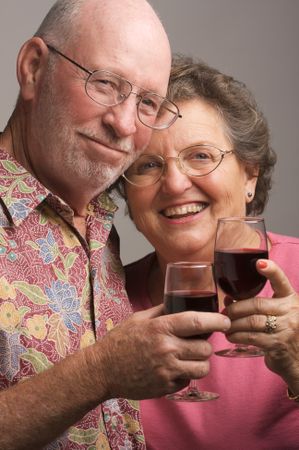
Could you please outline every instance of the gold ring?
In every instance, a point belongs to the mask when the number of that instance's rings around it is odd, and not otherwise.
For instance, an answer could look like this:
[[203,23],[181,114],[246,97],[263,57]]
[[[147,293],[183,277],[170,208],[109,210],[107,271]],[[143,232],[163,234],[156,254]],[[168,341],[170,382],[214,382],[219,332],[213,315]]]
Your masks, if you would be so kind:
[[269,315],[266,317],[265,332],[269,334],[274,333],[277,327],[277,317],[273,315]]

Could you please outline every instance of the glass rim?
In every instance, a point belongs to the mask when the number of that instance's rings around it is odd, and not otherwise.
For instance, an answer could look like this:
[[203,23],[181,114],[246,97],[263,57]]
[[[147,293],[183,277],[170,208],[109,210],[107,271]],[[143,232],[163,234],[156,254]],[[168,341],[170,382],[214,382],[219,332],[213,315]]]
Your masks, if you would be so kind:
[[229,217],[224,217],[218,218],[218,223],[221,222],[237,222],[256,223],[263,222],[264,220],[264,218],[259,216],[227,216]]
[[178,261],[174,262],[171,262],[167,263],[167,267],[187,267],[185,268],[192,267],[198,268],[205,267],[209,267],[213,266],[213,262],[211,261],[193,261],[195,262],[189,261]]

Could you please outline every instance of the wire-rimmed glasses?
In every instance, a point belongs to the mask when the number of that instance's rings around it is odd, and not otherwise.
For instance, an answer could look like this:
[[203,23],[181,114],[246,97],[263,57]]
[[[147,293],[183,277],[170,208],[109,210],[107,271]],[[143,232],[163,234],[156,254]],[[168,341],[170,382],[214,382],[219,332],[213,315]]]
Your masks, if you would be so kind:
[[181,172],[193,177],[200,177],[205,176],[214,171],[221,163],[226,155],[233,153],[233,150],[225,151],[211,145],[205,144],[196,144],[181,150],[176,157],[170,157],[164,158],[160,155],[154,154],[143,154],[131,165],[123,175],[126,180],[133,185],[140,186],[147,186],[155,184],[162,176],[166,168],[168,159],[174,159]]
[[[177,105],[165,97],[153,92],[148,92],[140,88],[124,78],[114,73],[107,70],[97,70],[91,71],[64,54],[51,45],[46,44],[49,50],[59,55],[88,74],[85,84],[85,90],[87,95],[98,104],[105,106],[115,106],[120,104],[126,100],[133,93],[137,98],[137,115],[141,123],[148,127],[159,130],[170,127],[180,115]],[[133,91],[133,87],[138,87],[139,93]]]

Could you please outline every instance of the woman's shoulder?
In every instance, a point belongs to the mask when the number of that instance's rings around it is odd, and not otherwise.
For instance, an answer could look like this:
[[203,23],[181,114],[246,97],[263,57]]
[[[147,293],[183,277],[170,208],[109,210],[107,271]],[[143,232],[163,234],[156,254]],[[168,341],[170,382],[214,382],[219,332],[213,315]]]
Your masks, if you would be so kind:
[[128,277],[132,276],[135,278],[137,273],[140,273],[144,275],[144,273],[148,273],[149,268],[151,265],[155,256],[155,252],[152,252],[143,257],[124,266],[125,271],[127,279],[128,279]]
[[287,246],[293,247],[294,245],[294,249],[299,246],[299,238],[291,236],[279,234],[271,232],[268,232],[268,236],[271,242],[271,244],[273,248],[281,246],[289,247]]
[[299,258],[299,238],[290,236],[276,234],[274,233],[268,233],[268,236],[271,242],[271,247],[269,257],[277,263],[283,270],[296,290],[299,290],[299,278],[298,274]]

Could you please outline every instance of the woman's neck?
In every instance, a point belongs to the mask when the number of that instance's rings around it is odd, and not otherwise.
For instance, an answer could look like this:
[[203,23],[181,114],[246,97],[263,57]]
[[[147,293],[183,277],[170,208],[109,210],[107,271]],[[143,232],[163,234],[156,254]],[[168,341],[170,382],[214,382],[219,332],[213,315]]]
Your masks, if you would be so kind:
[[[164,259],[160,257],[156,254],[154,258],[149,271],[148,284],[148,290],[150,298],[151,304],[155,306],[163,303],[164,291],[164,282],[167,263]],[[219,288],[218,291],[219,311],[222,311],[224,307],[224,299],[225,295]]]
[[148,280],[148,290],[150,297],[151,302],[153,306],[159,305],[163,302],[164,286],[165,270],[162,269],[159,263],[157,257],[154,258],[150,268]]

